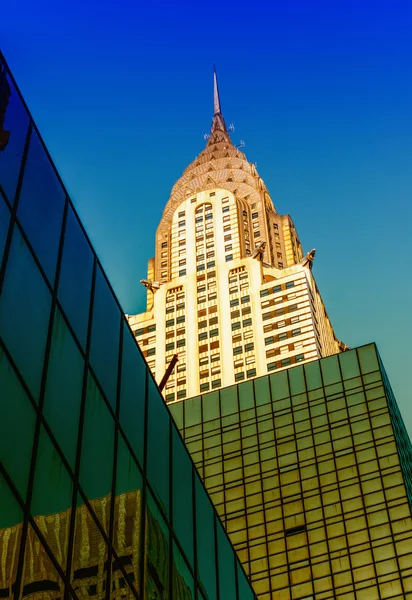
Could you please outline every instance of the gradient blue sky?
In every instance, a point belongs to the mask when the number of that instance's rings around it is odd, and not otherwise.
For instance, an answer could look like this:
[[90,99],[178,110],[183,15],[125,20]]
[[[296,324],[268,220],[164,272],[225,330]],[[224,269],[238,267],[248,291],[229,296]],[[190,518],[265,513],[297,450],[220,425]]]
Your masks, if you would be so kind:
[[145,276],[147,260],[153,254],[155,230],[175,179],[203,148],[212,117],[212,63],[217,63],[223,112],[227,123],[235,123],[234,142],[245,141],[248,160],[255,162],[279,212],[292,214],[305,250],[316,247],[315,275],[338,336],[352,347],[376,340],[410,434],[412,430],[412,251],[412,5],[410,1],[353,1],[214,2],[166,2],[100,1],[14,0],[1,9],[0,44],[125,311],[131,313],[144,310],[144,290],[138,280]]

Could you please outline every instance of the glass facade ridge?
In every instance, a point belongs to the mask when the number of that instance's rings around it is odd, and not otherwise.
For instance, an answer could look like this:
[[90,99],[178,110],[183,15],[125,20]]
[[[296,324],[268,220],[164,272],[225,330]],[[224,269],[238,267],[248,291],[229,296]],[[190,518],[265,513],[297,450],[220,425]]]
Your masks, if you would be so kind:
[[0,597],[5,598],[74,598],[251,599],[255,596],[147,366],[105,274],[3,58],[0,53],[0,519],[0,545],[2,561],[0,572]]

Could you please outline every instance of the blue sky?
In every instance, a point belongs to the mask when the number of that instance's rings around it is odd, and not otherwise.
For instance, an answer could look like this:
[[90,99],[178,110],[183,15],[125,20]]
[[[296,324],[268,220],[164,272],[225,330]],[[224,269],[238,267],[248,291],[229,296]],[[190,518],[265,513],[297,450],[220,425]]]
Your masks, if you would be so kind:
[[411,281],[412,197],[412,4],[408,1],[305,2],[299,1],[241,3],[237,2],[114,2],[37,0],[14,0],[1,9],[0,36],[1,46],[126,313],[140,312],[144,307],[144,290],[138,281],[146,274],[147,259],[153,255],[155,230],[174,182],[204,146],[203,134],[209,130],[212,116],[212,64],[217,64],[223,112],[227,123],[234,123],[233,142],[245,141],[247,158],[256,163],[278,211],[292,215],[305,250],[316,247],[315,275],[337,335],[352,347],[376,340],[410,433],[412,429],[412,285]]

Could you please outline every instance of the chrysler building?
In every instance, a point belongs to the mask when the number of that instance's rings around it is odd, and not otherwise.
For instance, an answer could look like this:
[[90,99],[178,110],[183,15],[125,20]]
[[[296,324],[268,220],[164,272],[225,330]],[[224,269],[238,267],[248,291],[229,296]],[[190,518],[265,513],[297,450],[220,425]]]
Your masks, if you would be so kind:
[[160,383],[174,354],[179,358],[163,390],[166,403],[177,401],[295,365],[337,353],[347,348],[336,338],[312,272],[315,250],[304,252],[291,217],[277,212],[267,189],[256,168],[232,142],[222,113],[216,71],[214,75],[214,114],[206,147],[185,170],[172,189],[156,233],[155,256],[149,260],[147,278],[140,281],[147,287],[147,304],[145,313],[129,316],[130,326],[156,380]]

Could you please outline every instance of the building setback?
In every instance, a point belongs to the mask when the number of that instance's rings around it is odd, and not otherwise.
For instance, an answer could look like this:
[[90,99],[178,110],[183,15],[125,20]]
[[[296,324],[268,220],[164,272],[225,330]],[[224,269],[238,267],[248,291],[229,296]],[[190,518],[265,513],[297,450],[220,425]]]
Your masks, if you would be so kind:
[[412,598],[412,448],[375,345],[366,346],[173,404],[170,408],[233,544],[260,600],[371,600]]
[[253,600],[254,594],[143,358],[125,318],[35,126],[0,53],[0,597],[31,600],[96,599],[178,600],[203,599]]
[[155,257],[149,260],[147,279],[141,281],[147,288],[147,312],[129,317],[129,323],[158,384],[162,378],[174,354],[178,354],[178,365],[166,384],[163,395],[168,403],[294,365],[337,353],[346,347],[336,338],[312,273],[314,250],[304,254],[291,216],[277,213],[267,189],[256,168],[232,142],[222,114],[216,76],[214,72],[214,117],[206,147],[174,185],[156,233]]

